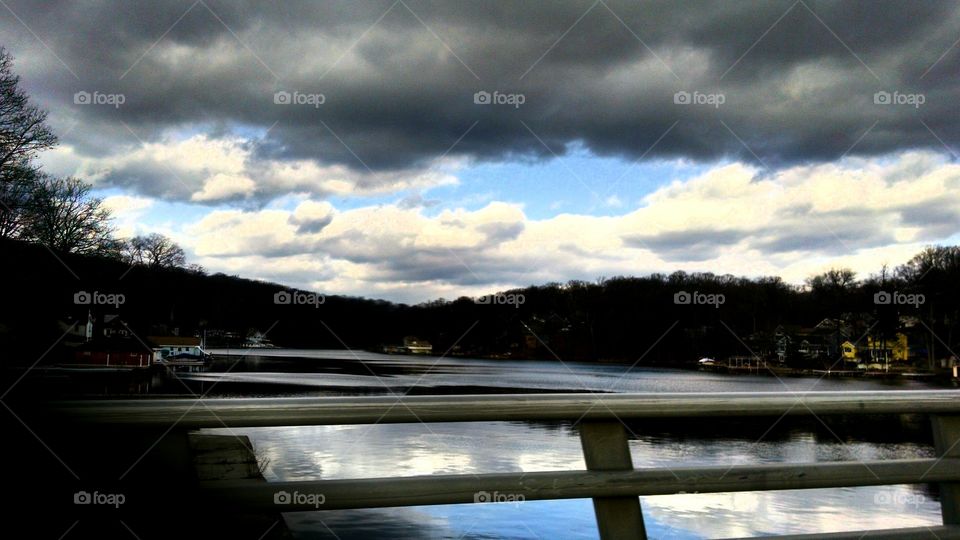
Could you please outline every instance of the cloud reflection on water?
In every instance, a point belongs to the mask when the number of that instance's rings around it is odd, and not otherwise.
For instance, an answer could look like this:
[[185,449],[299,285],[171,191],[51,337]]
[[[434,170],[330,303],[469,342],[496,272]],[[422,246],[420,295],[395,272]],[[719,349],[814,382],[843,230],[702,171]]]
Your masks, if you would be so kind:
[[[577,432],[568,424],[533,424],[513,422],[482,422],[361,426],[251,428],[242,430],[269,464],[265,473],[268,481],[575,469],[584,468]],[[643,497],[642,504],[651,538],[702,538],[935,525],[940,523],[939,504],[926,489],[908,486],[875,487]],[[596,528],[590,500],[528,502],[517,504],[455,505],[409,508],[286,514],[287,520],[299,538],[332,538],[327,526],[343,539],[373,535],[395,538],[596,538]],[[808,462],[865,459],[888,459],[931,456],[932,449],[919,443],[841,442],[801,431],[763,441],[738,438],[666,437],[662,435],[644,435],[630,444],[636,466],[742,463]]]

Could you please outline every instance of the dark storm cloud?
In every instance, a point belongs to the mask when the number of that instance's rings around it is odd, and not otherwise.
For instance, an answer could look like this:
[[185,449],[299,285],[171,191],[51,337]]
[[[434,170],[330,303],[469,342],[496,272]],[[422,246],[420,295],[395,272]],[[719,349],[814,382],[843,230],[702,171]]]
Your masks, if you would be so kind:
[[935,200],[923,203],[910,205],[899,209],[903,224],[921,228],[923,232],[923,240],[947,237],[960,230],[960,210],[950,202],[945,200]]
[[413,193],[401,199],[397,204],[398,207],[402,209],[425,208],[433,207],[439,205],[442,201],[434,199],[424,199],[422,195],[418,193]]
[[867,249],[896,243],[896,239],[891,225],[896,222],[896,213],[869,209],[846,209],[842,211],[812,212],[789,219],[782,220],[755,233],[750,238],[750,247],[766,255],[771,255],[792,252],[814,252],[832,255],[848,254],[861,249]]
[[898,225],[918,228],[918,240],[930,240],[946,237],[955,233],[960,225],[960,213],[952,200],[931,199],[924,202],[886,209],[848,208],[841,211],[814,211],[812,205],[804,203],[781,211],[776,222],[754,230],[693,229],[650,234],[625,235],[622,242],[629,247],[650,250],[666,261],[701,261],[715,258],[726,248],[744,241],[748,247],[768,256],[794,252],[804,252],[837,255],[896,243],[894,228]]
[[[161,198],[182,199],[189,199],[193,191],[190,186],[201,186],[203,177],[199,175],[191,175],[183,173],[174,173],[163,164],[151,160],[131,163],[126,165],[119,169],[112,169],[105,171],[100,178],[99,182],[104,184],[131,189],[148,196]],[[96,174],[98,170],[87,171]]]
[[629,235],[624,237],[623,241],[627,246],[635,248],[649,249],[665,261],[704,261],[715,257],[726,247],[737,243],[749,233],[743,231],[707,229],[690,229],[692,230],[666,232],[654,235]]
[[478,231],[486,235],[487,241],[496,244],[507,241],[516,239],[525,229],[525,224],[522,222],[513,222],[509,223],[497,222],[492,223],[488,223],[477,226]]
[[[450,154],[484,159],[548,158],[576,141],[603,155],[691,158],[702,161],[731,156],[770,167],[856,155],[876,155],[908,148],[928,148],[939,152],[960,142],[960,124],[956,120],[960,50],[949,50],[960,24],[960,5],[955,2],[605,2],[405,2],[206,2],[95,2],[9,2],[10,8],[52,49],[50,53],[8,12],[0,14],[5,44],[17,55],[29,89],[53,113],[81,123],[62,138],[87,156],[112,152],[138,139],[153,141],[168,129],[269,133],[255,144],[255,159],[308,159],[327,164],[343,164],[361,172],[416,168],[443,154],[469,129]],[[73,105],[73,94],[80,91],[124,94],[122,107]],[[523,94],[523,105],[473,103],[477,91]],[[923,95],[923,105],[873,103],[877,91]],[[722,105],[673,103],[678,90],[700,95],[723,94]],[[274,103],[277,91],[323,96],[323,103]],[[183,196],[179,190],[167,188],[166,196]]]
[[314,218],[298,218],[295,216],[290,216],[290,222],[297,226],[297,233],[313,234],[321,232],[325,227],[331,223],[333,219],[333,214]]

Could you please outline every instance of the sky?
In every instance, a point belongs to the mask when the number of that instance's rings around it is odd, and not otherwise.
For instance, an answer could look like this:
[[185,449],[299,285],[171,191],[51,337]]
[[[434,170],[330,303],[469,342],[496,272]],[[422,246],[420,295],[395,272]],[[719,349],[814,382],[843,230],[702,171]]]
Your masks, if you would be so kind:
[[640,1],[475,2],[398,0],[265,3],[215,0],[63,2],[3,1],[0,6],[0,44],[13,54],[23,87],[44,110],[61,143],[39,158],[47,172],[86,179],[113,212],[119,236],[158,232],[170,236],[209,272],[221,272],[318,291],[414,303],[545,283],[686,270],[750,276],[777,275],[794,284],[831,267],[850,267],[862,277],[903,263],[926,245],[960,242],[960,78],[960,2]]

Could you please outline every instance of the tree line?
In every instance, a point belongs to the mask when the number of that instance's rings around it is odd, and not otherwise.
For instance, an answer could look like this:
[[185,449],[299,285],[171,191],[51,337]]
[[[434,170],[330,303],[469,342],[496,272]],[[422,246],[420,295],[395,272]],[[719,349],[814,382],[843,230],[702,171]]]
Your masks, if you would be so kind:
[[[501,295],[523,295],[523,304],[477,303],[476,298],[440,299],[420,305],[404,320],[407,330],[435,340],[440,353],[451,347],[469,353],[506,354],[547,359],[608,360],[649,363],[688,363],[706,355],[720,359],[736,355],[776,359],[776,336],[779,331],[791,336],[795,344],[819,324],[829,353],[815,358],[791,352],[786,364],[801,368],[829,368],[838,362],[840,345],[846,340],[864,348],[871,341],[882,343],[901,333],[908,335],[913,362],[931,368],[960,349],[960,246],[929,246],[897,268],[882,267],[874,274],[860,278],[851,269],[835,268],[811,277],[800,285],[787,283],[778,277],[751,278],[707,273],[676,273],[602,278],[592,282],[578,280],[503,291]],[[678,293],[721,296],[725,299],[720,305],[677,302]],[[479,324],[463,334],[477,320]]]

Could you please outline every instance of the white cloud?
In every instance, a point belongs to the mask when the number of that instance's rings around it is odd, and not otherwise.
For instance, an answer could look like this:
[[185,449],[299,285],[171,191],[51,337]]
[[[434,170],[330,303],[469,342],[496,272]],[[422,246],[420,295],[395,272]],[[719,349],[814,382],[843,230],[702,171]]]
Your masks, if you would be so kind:
[[333,205],[326,201],[318,202],[307,200],[298,205],[290,217],[291,223],[297,225],[300,232],[317,233],[332,221],[335,211]]
[[148,198],[123,195],[116,195],[103,198],[103,205],[112,215],[117,236],[124,238],[135,236],[141,232],[140,220],[153,205],[154,201]]
[[185,232],[190,238],[187,244],[201,257],[230,257],[260,254],[266,250],[297,243],[296,227],[289,221],[290,213],[282,210],[264,210],[256,212],[245,212],[238,210],[215,210],[197,222],[186,227]]
[[248,197],[253,193],[255,186],[254,182],[248,177],[218,173],[204,182],[202,191],[193,193],[190,200],[197,201],[213,201],[227,199],[238,196]]
[[605,204],[610,207],[614,207],[618,208],[623,206],[623,201],[619,197],[615,195],[611,195],[604,200]]
[[303,200],[293,210],[267,209],[256,211],[216,210],[184,228],[184,240],[210,270],[226,268],[233,273],[274,280],[331,293],[352,294],[409,301],[474,294],[544,282],[682,270],[747,275],[778,275],[794,283],[832,266],[849,266],[863,275],[878,271],[883,264],[899,265],[927,244],[960,233],[960,166],[924,153],[906,153],[883,161],[853,160],[840,164],[793,167],[771,176],[758,177],[754,168],[739,163],[718,166],[696,177],[666,185],[647,196],[639,207],[618,216],[563,214],[543,219],[530,219],[521,205],[494,201],[477,210],[450,209],[428,216],[422,207],[394,204],[338,210],[326,202]]

